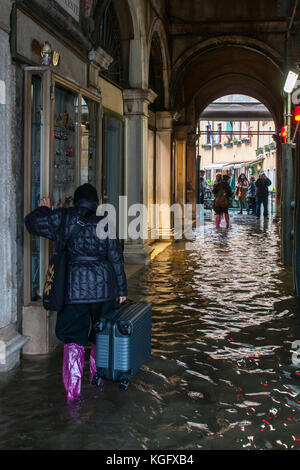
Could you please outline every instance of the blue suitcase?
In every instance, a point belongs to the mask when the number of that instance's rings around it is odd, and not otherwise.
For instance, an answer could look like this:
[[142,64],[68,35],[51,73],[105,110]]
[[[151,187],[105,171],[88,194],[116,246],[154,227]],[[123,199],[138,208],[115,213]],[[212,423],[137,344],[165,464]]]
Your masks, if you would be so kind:
[[125,302],[109,315],[99,320],[94,326],[96,337],[96,360],[97,374],[93,379],[93,384],[99,386],[102,378],[114,381],[119,382],[122,389],[127,390],[130,380],[134,375],[151,355],[152,349],[152,310],[151,305],[141,302]]

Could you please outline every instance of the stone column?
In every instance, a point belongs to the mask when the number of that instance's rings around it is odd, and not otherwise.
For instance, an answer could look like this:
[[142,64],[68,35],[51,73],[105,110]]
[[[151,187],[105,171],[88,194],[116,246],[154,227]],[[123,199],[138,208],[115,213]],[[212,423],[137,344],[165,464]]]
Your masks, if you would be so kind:
[[197,157],[196,150],[196,145],[199,135],[193,132],[188,134],[187,139],[187,203],[192,204],[192,215],[194,221],[196,217],[196,155]]
[[187,133],[191,130],[191,126],[187,125],[179,125],[175,127],[175,192],[175,203],[179,203],[183,207],[186,202],[186,187],[187,167],[186,163],[187,155]]
[[155,130],[149,128],[148,133],[148,238],[150,242],[155,241],[155,234],[152,229],[154,225],[155,218],[153,212],[153,208],[156,201],[155,190],[156,185],[154,180],[155,168],[155,160],[156,150],[155,152],[156,135]]
[[292,266],[293,262],[292,247],[293,212],[292,208],[293,194],[293,150],[291,144],[282,144],[282,177],[281,200],[281,255],[282,261],[285,266]]
[[275,218],[276,220],[280,220],[281,216],[281,204],[282,182],[282,146],[279,144],[277,144],[276,155],[276,178],[277,182],[276,187],[276,211]]
[[1,142],[0,151],[0,189],[1,211],[0,236],[0,300],[1,304],[0,315],[0,372],[8,371],[18,363],[20,358],[20,351],[28,339],[18,333],[18,300],[22,294],[19,288],[17,252],[18,254],[17,238],[17,206],[19,202],[16,198],[21,196],[16,184],[18,167],[16,145],[16,70],[11,61],[9,34],[0,27],[0,138]]
[[156,226],[158,230],[157,237],[164,239],[171,240],[171,215],[170,211],[171,203],[171,154],[172,136],[174,113],[169,111],[156,112],[156,194],[156,204],[161,206],[159,213],[156,214]]
[[[123,91],[125,122],[125,193],[127,197],[128,209],[134,204],[144,204],[146,208],[148,204],[148,106],[156,99],[157,95],[151,89],[128,89]],[[148,246],[148,239],[143,239],[142,236],[136,240],[131,239],[128,235],[124,245],[124,258],[125,262],[133,264],[146,264],[150,262],[150,255],[153,250]],[[134,217],[128,217],[128,223],[130,223]],[[146,231],[148,234],[147,227],[146,223]]]

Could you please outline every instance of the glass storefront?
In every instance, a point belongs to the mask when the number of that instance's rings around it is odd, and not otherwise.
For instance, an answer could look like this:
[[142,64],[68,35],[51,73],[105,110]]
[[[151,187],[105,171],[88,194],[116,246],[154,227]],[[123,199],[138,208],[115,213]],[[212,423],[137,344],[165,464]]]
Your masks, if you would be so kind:
[[87,97],[83,96],[81,100],[81,147],[80,162],[81,172],[80,176],[81,180],[81,184],[89,183],[97,187],[97,177],[99,170],[99,160],[97,156],[99,153],[99,142],[97,135],[99,124],[99,105],[95,102]]
[[[30,118],[27,123],[27,134],[25,140],[25,214],[38,207],[40,199],[44,196],[50,196],[52,208],[67,207],[73,205],[73,194],[77,186],[84,183],[91,183],[100,191],[100,180],[101,170],[99,145],[100,127],[100,99],[53,74],[48,70],[39,73],[32,68],[26,72],[27,93],[25,106]],[[40,301],[44,276],[48,265],[50,252],[52,248],[46,239],[26,235],[24,264],[26,273],[24,290],[25,304],[36,301]]]
[[71,206],[73,202],[72,197],[76,188],[77,179],[76,174],[78,170],[78,96],[77,94],[59,85],[55,85],[54,112],[54,150],[53,161],[54,165],[53,178],[53,198],[52,203],[54,208]]
[[[42,190],[42,167],[43,161],[42,157],[43,153],[43,96],[42,77],[37,75],[32,77],[31,95],[32,99],[31,118],[32,139],[31,158],[31,210],[38,208]],[[40,297],[42,276],[41,275],[41,239],[33,235],[30,240],[31,260],[31,300],[38,300]]]

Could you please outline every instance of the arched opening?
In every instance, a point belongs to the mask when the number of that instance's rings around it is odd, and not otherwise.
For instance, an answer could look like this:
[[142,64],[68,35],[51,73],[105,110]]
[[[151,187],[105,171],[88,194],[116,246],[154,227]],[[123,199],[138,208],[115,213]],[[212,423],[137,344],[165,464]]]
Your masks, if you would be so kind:
[[[190,57],[185,54],[178,60],[173,72],[172,89],[172,106],[181,113],[181,119],[194,125],[197,113],[201,112],[212,100],[225,95],[237,93],[253,96],[266,105],[272,112],[276,121],[281,121],[283,109],[282,88],[283,76],[281,68],[278,62],[278,58],[274,59],[268,49],[261,51],[262,45],[242,44],[241,40],[227,38],[226,41],[221,41],[216,44],[203,44],[203,48],[192,49]],[[193,115],[193,108],[196,114]]]
[[[251,181],[257,181],[262,171],[270,183],[269,190],[269,213],[275,214],[275,208],[277,181],[277,149],[275,136],[276,132],[276,125],[272,115],[265,105],[255,98],[241,94],[230,94],[215,100],[202,111],[197,122],[197,133],[199,137],[196,148],[200,164],[199,170],[204,177],[206,190],[204,205],[212,210],[213,192],[213,187],[220,175],[228,175],[230,179],[230,187],[235,196],[232,200],[230,211],[244,211],[256,215],[255,197],[256,186],[252,186],[253,191],[244,191],[243,195],[238,195],[238,183],[243,173],[250,186]],[[202,186],[197,185],[198,189],[202,191]],[[200,200],[199,193],[196,200]]]
[[128,2],[124,0],[101,0],[96,3],[93,11],[94,25],[92,39],[95,46],[99,46],[114,59],[107,70],[102,70],[102,74],[107,78],[117,84],[123,86],[128,86],[129,76],[129,62],[130,48],[129,43],[134,37],[133,22]]
[[152,240],[152,234],[156,233],[154,237],[171,239],[171,225],[169,208],[171,204],[171,145],[172,123],[172,113],[168,112],[169,106],[169,81],[170,62],[167,39],[163,24],[157,17],[153,22],[149,36],[150,40],[149,55],[148,87],[155,92],[157,96],[153,103],[149,106],[148,137],[148,205],[150,211],[153,204],[159,205],[166,208],[158,213],[150,212],[149,223],[149,230],[151,226],[150,240]]
[[160,39],[158,32],[155,31],[152,38],[151,46],[150,50],[149,69],[149,88],[153,90],[157,94],[157,98],[151,106],[152,110],[162,110],[164,107],[165,98],[164,87],[164,79],[163,72],[164,68],[162,52],[161,44]]
[[[180,121],[176,127],[185,132],[185,139],[187,143],[186,154],[176,156],[177,167],[181,168],[181,173],[186,173],[186,181],[177,183],[182,200],[196,204],[197,200],[195,196],[197,192],[197,168],[199,169],[199,158],[197,167],[197,155],[202,156],[205,151],[197,145],[197,129],[198,119],[207,107],[215,100],[224,96],[236,94],[250,96],[260,102],[272,116],[272,132],[277,135],[283,122],[283,113],[284,109],[282,91],[283,76],[280,59],[272,50],[258,41],[250,38],[232,37],[211,39],[199,44],[184,52],[181,57],[177,60],[173,70],[172,85],[172,106],[180,115]],[[277,214],[280,208],[281,174],[281,148],[278,148],[276,153],[276,165],[268,167],[272,181],[276,179]],[[254,152],[254,158],[260,147],[256,142]],[[176,168],[172,179],[176,180]],[[276,177],[271,171],[276,168]],[[239,146],[233,144],[234,150]],[[214,148],[215,153],[221,150]],[[175,137],[175,145],[179,138]],[[183,159],[186,163],[180,164]],[[276,143],[271,141],[273,147]],[[268,141],[263,145],[269,145]],[[183,148],[177,145],[178,149]]]

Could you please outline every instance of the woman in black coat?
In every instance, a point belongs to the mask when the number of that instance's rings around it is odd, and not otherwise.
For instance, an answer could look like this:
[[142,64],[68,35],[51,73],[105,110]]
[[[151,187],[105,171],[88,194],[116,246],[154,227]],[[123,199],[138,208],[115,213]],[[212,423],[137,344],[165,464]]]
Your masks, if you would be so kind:
[[44,237],[56,242],[61,241],[65,243],[80,216],[84,217],[89,220],[77,235],[67,246],[67,259],[66,284],[64,306],[57,316],[56,335],[64,344],[63,371],[63,381],[67,394],[68,399],[74,399],[80,394],[84,360],[85,348],[90,338],[93,342],[90,355],[90,379],[96,374],[94,338],[90,334],[91,324],[107,312],[113,309],[116,300],[122,303],[126,300],[127,292],[127,284],[124,269],[123,254],[118,238],[98,238],[96,231],[97,225],[104,218],[96,215],[97,206],[99,202],[96,189],[91,184],[85,184],[76,189],[74,196],[74,207],[50,210],[50,200],[42,199],[40,207],[26,216],[25,221],[26,228],[31,234]]
[[222,216],[224,214],[226,224],[226,228],[229,228],[230,224],[230,217],[228,211],[230,204],[230,199],[232,196],[232,191],[230,187],[229,182],[230,177],[227,175],[223,175],[221,182],[215,185],[213,192],[215,196],[214,203],[214,208],[216,215],[216,228],[219,229],[220,227]]

